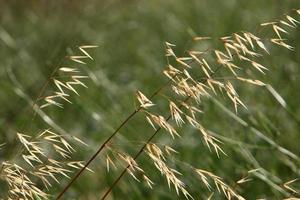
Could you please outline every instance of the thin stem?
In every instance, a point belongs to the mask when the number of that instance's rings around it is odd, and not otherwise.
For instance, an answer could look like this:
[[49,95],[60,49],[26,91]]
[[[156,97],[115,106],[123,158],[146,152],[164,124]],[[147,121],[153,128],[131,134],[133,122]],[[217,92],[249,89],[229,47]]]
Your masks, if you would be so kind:
[[[76,174],[68,183],[64,188],[58,195],[56,198],[56,200],[60,199],[63,195],[75,181],[83,172],[90,164],[99,154],[112,139],[127,122],[139,112],[142,108],[140,105],[139,107],[130,114],[117,128],[105,141],[99,148],[91,157],[86,163]],[[167,86],[168,86],[171,81],[171,79],[153,93],[149,98],[150,99],[154,98],[157,94]]]
[[[46,89],[50,82],[53,78],[58,69],[64,60],[64,57],[63,59],[59,59],[61,60],[56,64],[54,69],[51,73],[47,80],[45,81],[40,90],[40,91],[35,99],[35,100],[29,108],[32,108],[32,112],[31,116],[32,114],[31,122],[29,124],[29,130],[31,129],[32,125],[37,113],[34,108],[37,104],[37,103],[43,95]],[[29,109],[28,113],[30,111]],[[25,126],[25,125],[26,124],[22,125]]]
[[57,200],[61,198],[62,196],[75,181],[81,174],[90,164],[104,148],[117,133],[133,116],[141,110],[141,107],[139,107],[139,108],[130,114],[119,126],[113,133],[110,137],[106,139],[106,140],[100,147],[91,157],[86,163],[76,174],[71,180],[59,194],[56,198]]
[[[63,59],[62,59],[52,72],[49,78],[45,81],[44,85],[43,85],[41,90],[32,106],[32,108],[35,106],[44,93],[45,90],[50,82],[53,78],[55,74],[60,66],[60,65],[63,61]],[[32,124],[33,121],[36,115],[36,113],[34,109],[32,109],[34,113],[30,124]]]
[[[70,187],[75,181],[83,172],[90,164],[100,153],[104,148],[112,139],[125,124],[141,110],[143,108],[140,106],[128,116],[117,128],[108,139],[105,140],[105,141],[99,148],[91,157],[87,162],[76,174],[68,183],[64,188],[58,195],[55,200],[59,200],[63,195]],[[149,98],[150,100],[156,96],[162,90],[172,82],[172,79],[169,79],[166,83],[154,92]],[[194,61],[193,59],[189,64],[193,63]],[[168,56],[167,58],[167,62],[169,63]],[[176,76],[175,74],[174,77]]]
[[[130,166],[131,165],[127,165],[127,166],[113,183],[110,187],[101,198],[101,200],[105,200],[105,199],[110,193],[114,187],[121,179],[125,174],[127,170]],[[146,147],[153,139],[162,128],[160,127],[156,129],[156,130],[148,139],[138,152],[133,158],[135,160],[140,156]],[[191,97],[192,96],[189,96],[185,98],[183,102],[187,102]],[[215,72],[211,73],[211,77],[212,76],[221,68],[219,67],[218,67]],[[166,119],[166,121],[169,121],[171,119],[171,115],[169,115]],[[180,108],[179,109],[183,107],[182,103],[178,108]],[[208,82],[207,81],[207,80],[202,81],[202,83]]]
[[[120,180],[125,174],[127,170],[130,166],[131,165],[127,165],[127,166],[122,172],[119,176],[110,187],[102,197],[101,200],[103,200],[107,197],[114,187]],[[160,127],[158,128],[157,128],[155,132],[151,135],[146,142],[138,152],[133,158],[135,160],[137,159],[144,150],[146,148],[147,144],[149,144],[152,140],[157,134],[161,129],[161,127]],[[170,114],[166,120],[167,121],[169,121],[171,119],[171,115]],[[191,97],[187,97],[185,101],[186,101]],[[181,105],[180,105],[179,108],[183,106]]]

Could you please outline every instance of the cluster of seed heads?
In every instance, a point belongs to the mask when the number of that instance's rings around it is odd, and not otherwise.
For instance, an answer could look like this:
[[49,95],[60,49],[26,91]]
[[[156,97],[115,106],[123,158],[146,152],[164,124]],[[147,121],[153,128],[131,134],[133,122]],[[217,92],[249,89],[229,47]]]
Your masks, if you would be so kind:
[[[136,109],[105,142],[88,162],[76,161],[72,160],[75,149],[70,143],[69,139],[85,144],[77,138],[58,134],[47,129],[37,136],[33,137],[22,133],[17,133],[18,139],[22,145],[22,161],[3,161],[0,175],[1,179],[5,180],[8,186],[7,199],[22,199],[49,198],[49,194],[44,191],[53,185],[53,181],[59,183],[60,177],[71,178],[71,174],[77,169],[79,170],[66,187],[60,194],[57,199],[61,197],[85,169],[89,170],[88,166],[103,149],[107,149],[106,160],[107,171],[110,171],[112,165],[114,169],[121,167],[125,170],[106,192],[102,198],[104,200],[114,187],[126,172],[139,182],[144,181],[152,189],[154,183],[142,168],[137,159],[144,151],[154,166],[166,179],[169,187],[173,186],[177,194],[181,193],[188,199],[193,198],[187,189],[187,185],[181,179],[182,173],[168,165],[169,159],[179,152],[165,144],[163,148],[153,142],[154,137],[161,131],[167,132],[174,141],[182,136],[177,128],[187,125],[193,127],[201,136],[207,147],[218,155],[221,153],[225,154],[220,145],[222,142],[211,134],[200,120],[199,115],[205,118],[205,114],[199,107],[204,103],[203,99],[215,98],[220,94],[225,94],[232,103],[236,114],[239,106],[247,108],[241,99],[235,87],[235,82],[239,81],[259,86],[267,85],[260,80],[246,76],[245,70],[256,71],[265,75],[268,68],[261,63],[264,53],[270,54],[269,45],[275,44],[293,51],[293,48],[284,37],[291,29],[295,29],[300,22],[291,15],[285,15],[284,19],[261,24],[262,29],[268,28],[274,33],[271,38],[263,39],[254,33],[244,31],[235,33],[218,39],[223,48],[195,49],[188,51],[186,56],[181,57],[177,56],[174,43],[166,42],[166,55],[168,63],[163,73],[169,80],[165,85],[149,97],[140,91],[136,91],[136,98],[139,104]],[[154,129],[154,133],[149,137],[135,156],[131,156],[124,152],[112,147],[109,143],[120,129],[138,112],[142,112],[146,120]],[[40,108],[52,105],[63,107],[63,101],[70,103],[70,92],[80,95],[76,89],[77,84],[87,88],[83,80],[89,76],[81,75],[80,69],[74,67],[58,67],[53,74],[62,73],[57,77],[51,76],[50,79],[57,90],[40,99],[44,101]],[[218,176],[206,170],[194,167],[186,163],[198,177],[201,182],[211,191],[212,186],[209,182],[213,182],[218,191],[224,194],[227,199],[235,198],[240,200],[245,199]],[[94,60],[86,50],[97,46],[86,45],[78,47],[82,55],[69,56],[69,59],[79,64],[86,64],[85,59]],[[155,96],[163,97],[168,103],[169,115],[164,116],[153,110],[157,105],[153,100]],[[202,36],[193,38],[196,44],[214,39]],[[238,185],[252,180],[247,176],[257,170],[248,171],[248,175],[240,179],[237,183]],[[292,180],[284,184],[284,188],[293,193],[297,192],[289,185],[297,180]],[[231,76],[215,77],[219,70],[227,71]],[[300,15],[300,10],[295,10],[295,15]],[[198,74],[203,75],[199,80]]]

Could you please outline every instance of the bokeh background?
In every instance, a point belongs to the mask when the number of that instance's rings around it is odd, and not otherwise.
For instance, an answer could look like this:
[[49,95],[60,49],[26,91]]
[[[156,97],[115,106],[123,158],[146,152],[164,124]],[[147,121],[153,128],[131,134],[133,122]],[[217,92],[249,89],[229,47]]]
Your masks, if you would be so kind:
[[[226,36],[240,30],[255,31],[260,23],[276,19],[300,6],[299,0],[228,0],[224,1],[198,0],[181,1],[177,0],[152,1],[114,0],[86,1],[0,1],[0,143],[5,143],[0,150],[0,160],[14,159],[17,146],[16,131],[32,135],[41,130],[49,127],[38,114],[32,121],[32,109],[29,102],[37,97],[43,85],[53,70],[66,56],[76,52],[76,47],[83,44],[99,45],[99,48],[90,51],[94,59],[81,69],[92,78],[86,82],[88,89],[79,88],[80,97],[72,96],[73,105],[66,105],[64,109],[53,107],[43,110],[59,127],[70,134],[78,136],[91,146],[78,146],[76,156],[80,159],[86,160],[134,108],[134,91],[140,90],[149,95],[167,80],[162,74],[166,62],[164,48],[165,40],[175,44],[177,55],[183,55],[193,46],[192,37],[199,35],[215,37]],[[289,195],[280,190],[283,183],[299,177],[300,132],[300,68],[300,29],[295,29],[288,37],[296,51],[291,51],[281,48],[270,48],[271,56],[266,56],[265,64],[270,68],[266,75],[258,77],[271,85],[285,101],[287,106],[283,107],[266,88],[243,85],[238,86],[238,91],[248,110],[240,108],[237,119],[227,113],[235,111],[230,102],[220,97],[225,108],[210,100],[203,102],[201,109],[205,112],[201,118],[206,127],[224,139],[222,146],[227,155],[219,158],[208,150],[199,135],[189,126],[182,128],[182,138],[172,142],[166,134],[161,134],[154,141],[161,144],[170,144],[181,153],[170,163],[183,173],[182,179],[187,184],[187,188],[196,199],[205,199],[214,191],[213,199],[224,199],[214,187],[210,193],[201,182],[193,177],[192,173],[175,159],[190,163],[197,167],[209,170],[220,176],[247,199],[281,199]],[[153,167],[146,157],[142,156],[139,162],[155,183],[154,190],[149,189],[145,184],[137,182],[127,175],[121,180],[108,199],[183,199],[183,196],[177,196],[174,189],[169,190],[165,179]],[[105,152],[92,165],[93,173],[86,172],[73,186],[63,199],[98,199],[120,173],[120,169],[106,173]],[[152,131],[141,116],[136,116],[115,138],[112,145],[132,155],[136,152]],[[252,181],[239,185],[235,184],[247,171],[256,168],[262,169],[252,177]],[[66,183],[67,179],[62,179],[60,184],[55,184],[49,193],[56,195]],[[5,184],[0,181],[0,194],[4,196]],[[292,187],[300,189],[298,181]],[[165,113],[167,108],[161,108],[161,113]],[[294,154],[286,153],[286,149]]]

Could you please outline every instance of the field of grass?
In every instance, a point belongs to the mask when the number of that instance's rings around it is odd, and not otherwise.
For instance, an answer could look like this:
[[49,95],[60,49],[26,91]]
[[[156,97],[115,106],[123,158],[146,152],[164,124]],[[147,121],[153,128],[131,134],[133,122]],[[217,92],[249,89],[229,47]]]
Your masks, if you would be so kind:
[[[276,20],[300,7],[298,0],[228,0],[224,1],[198,0],[183,1],[177,0],[152,1],[116,0],[101,1],[90,0],[73,2],[67,1],[53,2],[17,1],[0,1],[0,130],[0,162],[19,160],[21,155],[17,132],[35,136],[44,129],[50,128],[54,131],[75,136],[86,142],[90,146],[76,145],[75,159],[86,161],[136,107],[135,93],[138,89],[148,96],[168,81],[162,72],[167,64],[164,41],[176,44],[175,50],[177,55],[184,57],[189,50],[198,46],[192,38],[196,36],[223,37],[239,31],[249,31],[270,38],[271,32],[260,32],[258,27],[261,23]],[[216,138],[222,141],[221,146],[226,155],[222,154],[218,157],[214,150],[210,151],[199,133],[189,125],[185,125],[178,131],[182,137],[174,140],[163,131],[156,136],[152,142],[160,146],[168,145],[180,152],[167,160],[168,165],[183,173],[179,177],[186,184],[186,188],[195,199],[206,199],[213,193],[212,199],[225,199],[224,195],[218,192],[213,183],[210,192],[201,180],[195,177],[188,163],[195,167],[211,171],[246,199],[282,199],[290,197],[300,197],[297,193],[287,189],[284,183],[296,179],[300,176],[300,92],[300,31],[299,27],[286,35],[295,51],[275,46],[267,46],[270,53],[265,55],[262,64],[269,68],[265,75],[249,72],[252,76],[272,86],[268,88],[235,82],[235,86],[240,98],[247,107],[238,106],[237,116],[232,102],[223,93],[213,98],[204,98],[198,108],[204,112],[198,115],[201,122]],[[80,96],[71,94],[72,105],[65,103],[63,109],[53,106],[44,108],[42,113],[34,114],[32,104],[40,94],[44,84],[57,66],[75,66],[91,78],[84,81],[88,88],[76,87]],[[183,194],[177,195],[174,188],[169,189],[167,182],[146,155],[142,154],[138,159],[138,163],[155,184],[151,190],[144,182],[139,183],[127,174],[118,183],[106,199],[185,199]],[[94,172],[85,171],[64,195],[62,199],[99,199],[112,184],[125,167],[120,166],[108,173],[106,167],[106,155],[110,151],[104,150],[89,166]],[[153,133],[153,129],[145,120],[143,114],[139,113],[122,128],[110,143],[111,148],[134,156]],[[86,65],[68,61],[65,55],[76,55],[79,45],[97,45],[98,48],[88,50],[94,60],[88,60]],[[53,200],[70,179],[59,177],[59,184],[54,182],[48,192]],[[162,115],[167,116],[168,108],[163,96],[157,95],[152,101],[159,106],[155,110]],[[1,176],[0,183],[0,199],[6,198],[7,185]],[[300,180],[289,184],[295,191],[300,192]],[[240,184],[236,182],[246,176],[251,180]],[[228,76],[221,68],[216,77]],[[221,48],[221,44],[213,40],[214,48]],[[52,91],[55,87],[50,84],[45,91]],[[257,170],[248,176],[249,170]]]

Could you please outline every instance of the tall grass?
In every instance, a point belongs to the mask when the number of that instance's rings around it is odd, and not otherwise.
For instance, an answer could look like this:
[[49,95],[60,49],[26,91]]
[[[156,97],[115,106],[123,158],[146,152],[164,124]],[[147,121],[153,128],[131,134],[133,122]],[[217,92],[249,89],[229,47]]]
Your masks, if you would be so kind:
[[[202,185],[206,187],[209,194],[207,198],[212,199],[221,194],[228,199],[234,198],[243,199],[248,192],[248,188],[257,186],[252,184],[254,178],[259,179],[267,185],[273,193],[284,198],[297,198],[297,191],[292,186],[298,179],[291,179],[284,181],[271,172],[263,168],[249,149],[265,149],[263,145],[248,142],[247,138],[238,140],[232,139],[229,135],[216,133],[213,128],[207,125],[207,121],[213,120],[212,125],[219,123],[226,118],[230,118],[242,125],[241,130],[252,132],[252,137],[263,141],[279,154],[279,158],[283,164],[296,172],[299,159],[297,155],[263,133],[257,123],[258,118],[253,117],[246,121],[241,118],[239,113],[245,113],[245,109],[251,109],[243,101],[242,91],[251,89],[260,90],[256,86],[266,89],[286,112],[291,115],[291,119],[299,123],[297,118],[287,106],[286,102],[271,85],[273,83],[264,83],[262,74],[272,76],[272,70],[267,64],[267,60],[273,56],[273,50],[278,46],[295,52],[294,47],[284,38],[296,28],[299,22],[300,10],[295,10],[278,20],[261,24],[254,32],[244,31],[234,32],[228,36],[220,37],[193,36],[190,48],[186,50],[182,56],[177,56],[176,45],[169,42],[165,42],[166,69],[162,72],[169,80],[159,87],[149,96],[140,91],[136,91],[134,104],[135,108],[99,146],[89,159],[83,158],[86,162],[71,158],[78,157],[79,151],[74,147],[75,143],[82,145],[86,148],[86,143],[66,131],[51,119],[45,112],[51,112],[54,106],[63,108],[66,104],[74,102],[74,95],[83,95],[78,87],[88,87],[84,80],[90,77],[97,84],[97,79],[90,69],[82,65],[94,60],[89,48],[95,48],[94,44],[79,46],[77,53],[67,57],[54,68],[34,101],[28,96],[12,71],[8,70],[8,74],[15,87],[15,93],[27,100],[34,112],[24,123],[29,125],[26,131],[32,131],[34,122],[37,114],[49,126],[32,137],[20,130],[16,133],[16,141],[20,143],[13,157],[2,162],[1,177],[4,182],[4,198],[12,199],[19,198],[28,199],[45,198],[54,198],[55,193],[50,192],[55,182],[64,183],[56,199],[63,197],[83,173],[88,170],[96,174],[101,173],[89,166],[101,156],[109,173],[113,170],[121,173],[111,180],[111,185],[103,189],[100,195],[102,199],[106,199],[117,186],[121,187],[122,178],[127,173],[140,184],[148,185],[155,194],[158,183],[151,179],[155,168],[166,180],[169,187],[173,187],[178,195],[182,195],[186,198],[198,198],[195,186]],[[240,159],[245,159],[248,166],[240,170],[244,172],[240,178],[230,178],[230,174],[218,174],[221,170],[206,169],[201,163],[188,161],[179,155],[186,153],[186,148],[195,141],[188,141],[189,137],[202,141],[207,147],[208,151],[201,146],[201,156],[211,157],[215,169],[222,168],[211,152],[215,153],[217,158],[231,155],[222,148],[226,144],[239,146],[237,153],[241,154]],[[140,128],[135,131],[140,133],[134,141],[129,141],[119,136],[121,131],[126,135],[126,126],[134,126],[135,122],[141,124]],[[209,115],[211,104],[215,104],[218,114],[214,116]],[[268,129],[275,129],[270,122],[266,122]],[[228,101],[232,103],[231,108],[226,107]],[[224,180],[229,179],[235,180],[228,183]],[[155,131],[148,133],[151,126]],[[102,118],[95,113],[94,118]],[[245,86],[239,84],[248,84],[252,87]],[[169,133],[158,138],[163,133]],[[138,117],[138,121],[133,120]]]

